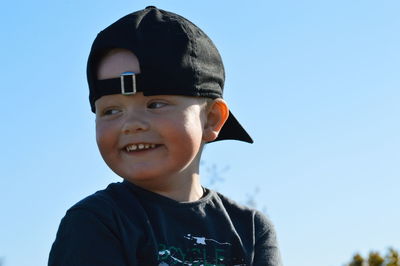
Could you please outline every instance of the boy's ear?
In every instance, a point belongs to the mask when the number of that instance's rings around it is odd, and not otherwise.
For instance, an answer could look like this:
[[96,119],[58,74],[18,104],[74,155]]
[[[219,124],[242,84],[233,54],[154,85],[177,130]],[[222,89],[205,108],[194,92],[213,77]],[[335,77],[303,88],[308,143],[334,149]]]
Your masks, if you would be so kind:
[[206,122],[204,126],[203,139],[206,143],[214,140],[218,137],[218,135],[224,124],[228,118],[229,114],[229,109],[227,104],[222,98],[218,98],[211,101],[208,105],[206,109]]

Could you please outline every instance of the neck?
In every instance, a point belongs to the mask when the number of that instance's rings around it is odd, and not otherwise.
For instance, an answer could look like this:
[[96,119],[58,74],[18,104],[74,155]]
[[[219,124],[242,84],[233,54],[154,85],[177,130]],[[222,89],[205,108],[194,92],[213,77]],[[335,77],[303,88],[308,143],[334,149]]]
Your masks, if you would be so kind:
[[146,184],[134,182],[137,185],[143,188],[153,192],[169,198],[179,202],[191,202],[199,200],[203,195],[204,191],[200,183],[200,177],[197,173],[187,177],[183,180],[174,180],[168,179],[161,183],[157,182],[156,181],[157,185],[151,184]]
[[203,195],[203,189],[200,183],[201,182],[187,182],[189,183],[184,186],[180,187],[169,188],[171,189],[160,190],[152,191],[154,192],[179,202],[191,202],[199,200]]

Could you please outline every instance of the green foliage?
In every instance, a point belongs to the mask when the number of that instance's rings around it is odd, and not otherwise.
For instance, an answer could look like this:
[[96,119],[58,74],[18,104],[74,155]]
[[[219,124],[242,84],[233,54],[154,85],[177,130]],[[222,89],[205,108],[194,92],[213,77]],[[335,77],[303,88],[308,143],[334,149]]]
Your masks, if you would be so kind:
[[370,266],[383,266],[384,260],[380,255],[379,252],[371,252],[369,253],[368,264]]
[[386,262],[386,266],[399,266],[400,264],[400,259],[399,252],[398,252],[392,248],[390,248],[388,253],[385,258]]
[[354,255],[353,258],[353,259],[348,266],[363,266],[364,259],[363,258],[360,254],[359,255],[358,253]]
[[389,249],[385,257],[382,257],[379,252],[377,252],[371,251],[368,256],[369,257],[365,259],[358,253],[357,253],[353,256],[352,261],[346,266],[400,266],[400,259],[399,252],[393,248],[389,248]]

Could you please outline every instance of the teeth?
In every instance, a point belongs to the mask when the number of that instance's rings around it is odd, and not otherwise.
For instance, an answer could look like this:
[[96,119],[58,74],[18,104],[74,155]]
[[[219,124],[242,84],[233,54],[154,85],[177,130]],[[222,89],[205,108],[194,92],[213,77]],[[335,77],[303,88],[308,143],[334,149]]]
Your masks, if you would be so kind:
[[132,144],[128,146],[126,146],[126,151],[128,152],[132,151],[148,149],[157,147],[156,146],[156,144]]

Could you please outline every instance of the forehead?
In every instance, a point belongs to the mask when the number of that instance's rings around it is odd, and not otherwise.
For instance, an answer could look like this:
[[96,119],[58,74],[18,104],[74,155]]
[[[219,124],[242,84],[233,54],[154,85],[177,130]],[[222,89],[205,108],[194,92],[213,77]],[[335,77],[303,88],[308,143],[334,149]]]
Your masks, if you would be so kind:
[[97,69],[97,79],[101,80],[106,79],[118,77],[124,72],[128,72],[140,73],[140,68],[139,61],[135,54],[130,51],[126,49],[122,49],[118,48],[119,49],[113,49],[107,52],[100,60]]

